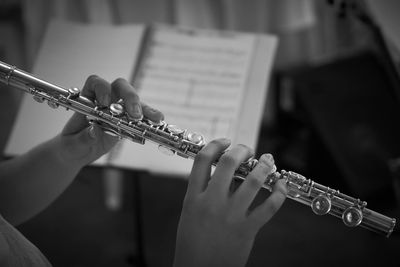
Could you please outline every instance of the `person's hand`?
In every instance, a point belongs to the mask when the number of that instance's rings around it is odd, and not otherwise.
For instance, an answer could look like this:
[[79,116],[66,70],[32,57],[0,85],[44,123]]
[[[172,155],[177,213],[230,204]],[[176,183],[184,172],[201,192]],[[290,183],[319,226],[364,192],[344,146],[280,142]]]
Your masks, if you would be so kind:
[[[174,267],[189,266],[193,267],[204,266],[245,266],[256,235],[259,230],[277,211],[285,200],[287,192],[286,186],[283,180],[276,182],[271,195],[258,206],[250,208],[257,193],[261,188],[267,177],[275,168],[272,155],[266,153],[260,157],[259,162],[249,174],[246,179],[235,191],[231,186],[234,173],[240,164],[250,158],[254,154],[247,146],[240,145],[236,146],[224,153],[230,144],[228,139],[219,139],[211,142],[202,149],[195,158],[194,164],[191,172],[187,191],[178,228]],[[212,165],[221,155],[215,170],[211,176]]]
[[[107,152],[118,142],[118,138],[107,134],[96,124],[90,125],[84,115],[75,113],[67,123],[62,131],[60,135],[63,149],[60,151],[62,159],[67,162],[77,163],[83,166],[95,160]],[[160,111],[156,110],[141,102],[138,95],[132,86],[124,79],[117,79],[111,84],[96,75],[92,75],[86,81],[81,93],[81,95],[92,100],[96,100],[99,105],[106,106],[116,102],[121,98],[124,102],[125,107],[129,116],[133,119],[139,119],[145,117],[155,122],[163,121],[163,115]]]

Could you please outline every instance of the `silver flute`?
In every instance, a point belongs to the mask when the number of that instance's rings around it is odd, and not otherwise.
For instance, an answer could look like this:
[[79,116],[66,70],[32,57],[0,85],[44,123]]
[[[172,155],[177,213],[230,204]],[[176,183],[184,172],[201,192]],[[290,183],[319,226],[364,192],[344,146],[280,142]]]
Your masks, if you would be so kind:
[[[100,106],[95,102],[80,95],[80,90],[76,88],[66,89],[38,78],[13,66],[0,61],[0,81],[8,85],[22,90],[33,95],[34,99],[41,103],[46,101],[51,108],[63,107],[85,115],[90,123],[97,123],[106,133],[142,144],[147,140],[154,142],[159,145],[160,150],[186,158],[194,158],[206,143],[202,135],[167,123],[163,121],[157,123],[144,118],[135,121],[127,115],[123,101],[118,101],[108,106]],[[341,219],[346,226],[353,227],[359,226],[389,237],[395,227],[396,219],[391,218],[367,208],[367,203],[315,182],[295,172],[281,170],[268,175],[263,187],[271,192],[276,181],[283,178],[286,183],[288,191],[287,197],[310,207],[315,214],[320,215],[330,214]],[[241,163],[235,173],[235,178],[244,180],[258,162],[255,158]]]

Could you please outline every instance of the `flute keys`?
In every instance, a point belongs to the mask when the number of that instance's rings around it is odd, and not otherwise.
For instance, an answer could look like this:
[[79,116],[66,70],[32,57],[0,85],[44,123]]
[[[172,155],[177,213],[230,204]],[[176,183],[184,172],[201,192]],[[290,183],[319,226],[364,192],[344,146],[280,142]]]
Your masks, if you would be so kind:
[[69,88],[68,91],[69,94],[71,98],[75,98],[79,96],[80,92],[80,89],[75,87],[71,87],[73,88]]
[[203,145],[205,142],[204,137],[202,135],[195,133],[188,133],[187,136],[188,141],[189,141],[197,145]]
[[250,171],[254,169],[254,167],[258,164],[258,160],[254,158],[250,158],[250,159],[245,162],[245,163],[248,167],[250,170]]
[[125,110],[122,104],[120,103],[112,103],[109,108],[111,114],[115,116],[120,116],[124,114]]
[[156,127],[161,127],[165,125],[165,122],[163,121],[159,121],[157,122],[150,120],[145,121],[150,125]]
[[54,109],[55,109],[59,107],[59,104],[57,102],[48,100],[47,105],[48,103],[48,106]]
[[167,128],[167,130],[171,133],[175,135],[179,135],[184,133],[184,130],[180,128],[175,125],[168,125]]
[[331,209],[331,200],[327,195],[323,194],[319,195],[320,196],[315,197],[311,203],[311,207],[313,212],[318,215],[324,215],[328,213]]
[[349,227],[355,227],[359,225],[362,221],[363,217],[361,210],[355,207],[350,207],[346,209],[342,215],[342,219],[345,225]]
[[43,103],[45,99],[41,96],[35,95],[34,94],[33,99],[39,103]]
[[169,125],[166,127],[168,131],[169,132],[174,135],[179,136],[179,135],[183,135],[185,139],[197,145],[201,145],[205,144],[205,141],[203,136],[197,133],[191,132],[189,132],[183,129],[178,127],[175,125]]

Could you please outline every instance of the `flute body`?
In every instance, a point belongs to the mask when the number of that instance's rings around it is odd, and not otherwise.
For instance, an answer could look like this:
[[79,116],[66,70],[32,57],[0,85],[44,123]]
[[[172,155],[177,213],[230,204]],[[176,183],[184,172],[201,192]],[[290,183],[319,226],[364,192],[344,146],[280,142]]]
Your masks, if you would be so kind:
[[[90,123],[97,123],[106,133],[143,144],[148,140],[159,145],[161,151],[171,154],[176,154],[182,157],[193,159],[206,143],[202,135],[164,122],[156,123],[146,119],[134,120],[127,115],[123,102],[116,102],[107,107],[99,106],[95,102],[80,95],[80,90],[76,88],[66,89],[38,78],[13,66],[0,61],[0,81],[6,84],[32,94],[34,99],[41,103],[46,101],[51,108],[63,107],[85,115]],[[273,173],[268,176],[263,186],[267,190],[271,191],[274,184],[278,179],[285,179],[288,190],[288,198],[309,206],[315,214],[320,215],[330,214],[341,219],[346,226],[353,227],[359,226],[389,237],[395,226],[397,220],[366,208],[367,203],[315,182],[295,172],[281,170]],[[257,163],[257,159],[250,159],[239,166],[235,173],[235,178],[244,180]]]

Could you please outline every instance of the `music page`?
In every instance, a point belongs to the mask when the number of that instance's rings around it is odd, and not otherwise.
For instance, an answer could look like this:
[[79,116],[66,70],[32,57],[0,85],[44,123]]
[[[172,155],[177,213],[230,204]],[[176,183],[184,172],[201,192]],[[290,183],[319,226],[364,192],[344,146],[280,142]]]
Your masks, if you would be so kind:
[[[222,137],[230,138],[234,142],[236,129],[244,95],[246,91],[246,85],[254,48],[255,35],[239,33],[184,29],[159,25],[151,31],[146,48],[143,52],[140,67],[133,83],[138,90],[142,101],[164,112],[166,122],[188,130],[202,134],[207,142],[215,138]],[[116,161],[120,164],[128,166],[130,161],[136,162],[141,161],[140,165],[145,166],[151,170],[166,173],[188,173],[192,164],[192,160],[182,159],[177,156],[170,157],[160,154],[155,147],[151,148],[148,144],[143,147],[133,147],[125,142]]]
[[141,99],[160,109],[165,114],[166,122],[201,133],[209,140],[219,137],[226,137],[234,139],[234,131],[241,105],[249,69],[250,62],[254,45],[254,35],[250,35],[235,33],[229,33],[219,34],[214,32],[163,27],[159,27],[154,30],[152,35],[139,72],[134,84],[139,88]]

